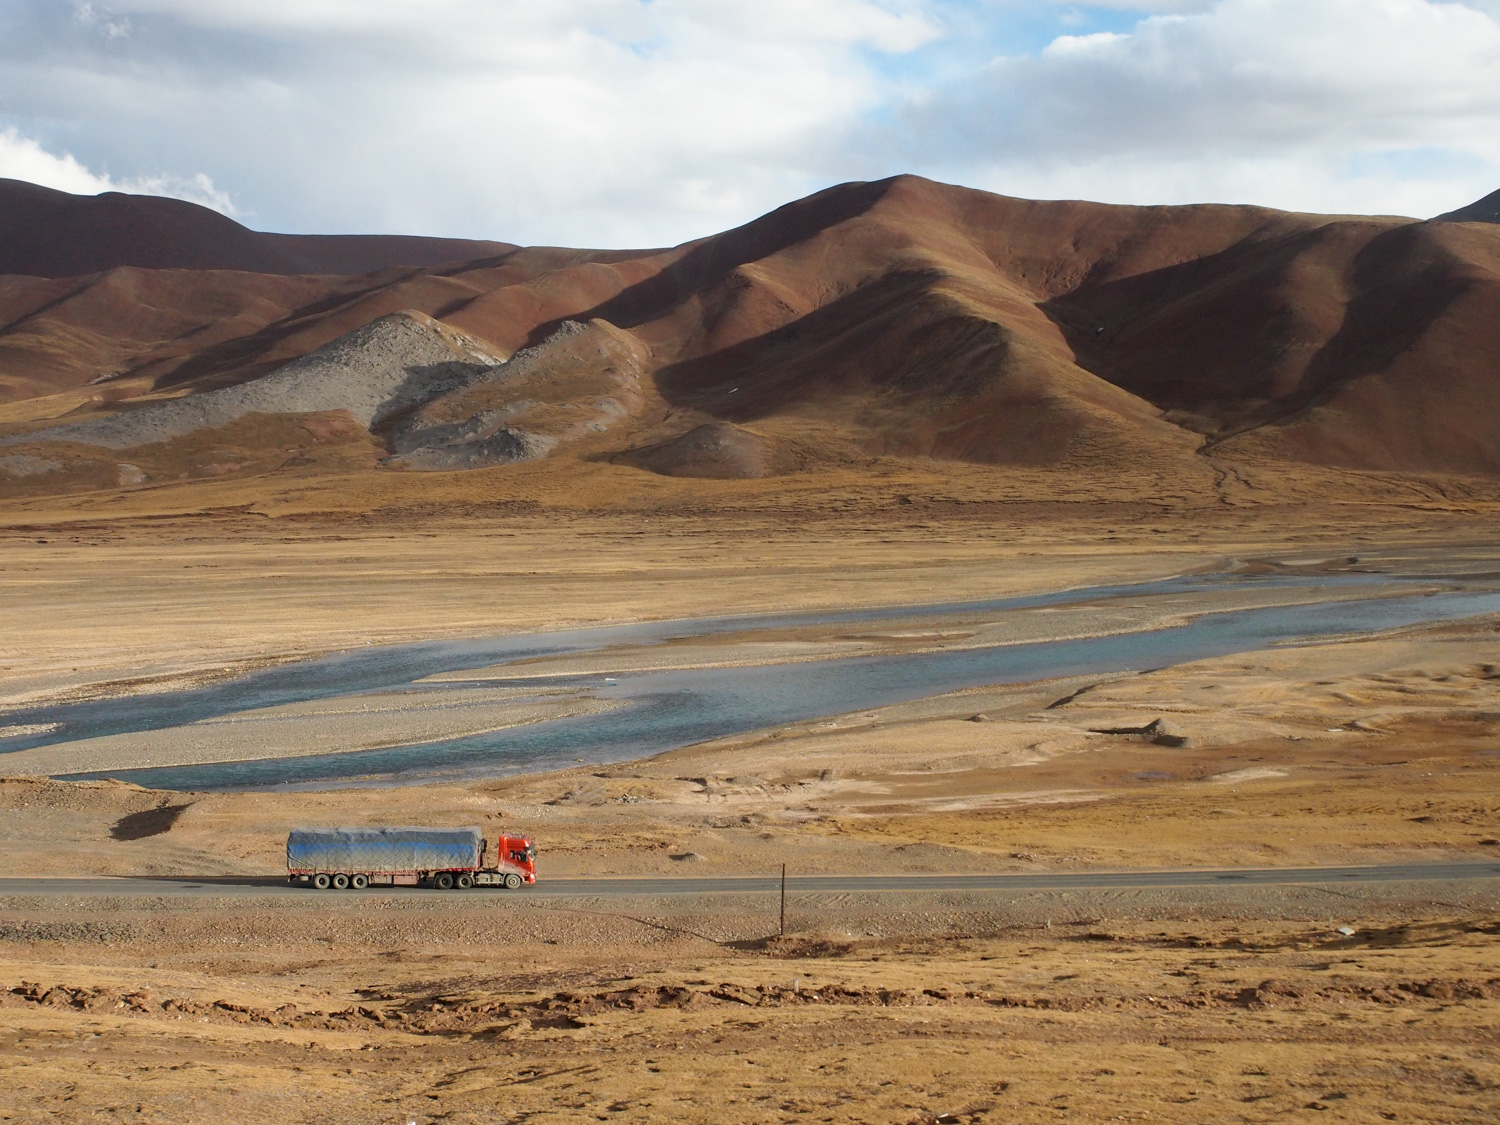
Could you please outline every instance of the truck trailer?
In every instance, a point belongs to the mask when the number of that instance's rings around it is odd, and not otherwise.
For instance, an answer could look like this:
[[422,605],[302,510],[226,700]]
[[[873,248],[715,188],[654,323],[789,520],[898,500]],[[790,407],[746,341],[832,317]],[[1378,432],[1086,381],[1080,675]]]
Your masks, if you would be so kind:
[[535,882],[535,846],[529,838],[497,835],[492,854],[481,828],[388,827],[384,828],[297,828],[288,835],[286,850],[289,882],[319,889],[363,889],[370,885],[425,886],[443,890],[495,885],[513,890]]

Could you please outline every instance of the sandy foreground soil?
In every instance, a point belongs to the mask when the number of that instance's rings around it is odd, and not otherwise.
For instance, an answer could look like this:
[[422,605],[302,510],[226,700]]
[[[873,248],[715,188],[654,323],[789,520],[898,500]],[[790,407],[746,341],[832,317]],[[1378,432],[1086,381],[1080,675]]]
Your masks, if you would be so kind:
[[[1241,915],[1300,911],[1283,902],[1198,903],[1185,918],[1158,904],[1133,917],[1118,903],[1046,904],[1055,916],[925,901],[861,912],[856,904],[797,904],[797,936],[763,941],[767,919],[722,912],[685,918],[649,903],[430,909],[397,902],[278,911],[241,902],[215,911],[77,904],[64,914],[32,903],[24,920],[6,922],[8,959],[0,964],[0,1059],[6,1120],[361,1122],[680,1121],[995,1122],[1051,1120],[1264,1121],[1315,1112],[1328,1121],[1487,1121],[1500,1109],[1500,1061],[1495,1040],[1500,915],[1493,900],[1435,907],[1369,902],[1301,904],[1301,918],[1267,922]],[[1358,932],[1346,937],[1334,925],[1355,913]],[[897,934],[864,936],[876,917]]]
[[[1478,621],[1211,660],[1139,674],[982,689],[770,730],[628,763],[462,785],[266,794],[198,794],[16,777],[0,783],[0,854],[10,874],[276,874],[287,827],[303,823],[473,823],[537,838],[543,882],[523,895],[135,899],[37,895],[0,899],[0,1120],[448,1122],[642,1120],[918,1122],[1075,1120],[1258,1121],[1307,1113],[1324,1120],[1476,1122],[1500,1117],[1500,883],[1341,888],[805,896],[791,902],[785,939],[768,896],[549,901],[544,879],[570,873],[1045,871],[1109,867],[1276,865],[1500,858],[1500,621]],[[0,541],[1,692],[16,702],[154,690],[222,677],[248,666],[356,644],[742,610],[959,600],[1240,565],[1326,573],[1354,556],[1434,576],[1483,572],[1492,553],[1483,526],[1395,515],[1372,532],[1282,535],[1236,522],[1197,540],[1137,527],[1106,543],[1102,527],[829,527],[803,537],[690,524],[546,528],[433,529],[392,538],[351,527],[275,537],[106,526],[14,533]],[[961,645],[976,639],[918,626],[901,637],[741,639],[667,655],[680,666],[717,660],[816,658],[820,645]]]

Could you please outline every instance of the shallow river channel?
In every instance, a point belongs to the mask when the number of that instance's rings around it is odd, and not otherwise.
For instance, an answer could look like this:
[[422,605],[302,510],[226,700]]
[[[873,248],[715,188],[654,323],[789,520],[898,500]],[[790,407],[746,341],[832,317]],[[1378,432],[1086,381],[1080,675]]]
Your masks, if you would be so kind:
[[[333,754],[108,771],[109,775],[152,787],[188,790],[383,784],[493,776],[634,758],[718,737],[896,703],[969,687],[1141,670],[1299,641],[1385,630],[1500,612],[1500,593],[1491,582],[1423,581],[1420,593],[1409,580],[1373,575],[1307,578],[1232,575],[1183,577],[1151,583],[967,603],[646,623],[593,629],[359,649],[265,670],[202,688],[12,710],[0,722],[46,728],[45,732],[0,740],[0,771],[7,752],[127,732],[153,731],[260,708],[395,689],[415,691],[464,689],[466,669],[490,669],[474,686],[568,687],[622,705],[613,711],[523,725],[443,741]],[[1327,591],[1327,601],[1200,613],[1170,627],[1081,638],[737,666],[579,675],[497,678],[493,666],[552,655],[594,653],[620,646],[656,645],[671,640],[874,622],[964,620],[1044,608],[1146,601],[1188,594],[1251,590],[1273,591],[1297,586]],[[444,673],[441,685],[417,682]]]

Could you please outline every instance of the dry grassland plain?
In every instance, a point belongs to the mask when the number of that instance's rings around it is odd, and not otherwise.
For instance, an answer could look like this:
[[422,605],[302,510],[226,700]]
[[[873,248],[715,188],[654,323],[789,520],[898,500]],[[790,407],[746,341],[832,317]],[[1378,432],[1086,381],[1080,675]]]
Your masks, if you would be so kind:
[[[767,895],[549,900],[544,880],[565,874],[694,873],[1046,872],[1128,867],[1277,866],[1500,858],[1500,634],[1492,618],[1199,661],[1143,674],[984,688],[765,730],[636,761],[455,785],[275,793],[184,793],[16,776],[0,784],[0,855],[7,875],[276,875],[286,828],[298,823],[476,823],[537,838],[543,882],[522,896],[116,897],[11,893],[0,901],[0,1120],[359,1122],[767,1121],[920,1122],[1379,1120],[1469,1123],[1500,1117],[1500,882],[1076,892],[804,895],[790,903],[786,938]],[[730,613],[951,602],[1236,568],[1315,576],[1366,568],[1444,579],[1495,573],[1496,500],[1483,487],[1308,472],[1260,495],[1238,484],[1174,499],[1168,482],[1103,482],[896,464],[882,480],[831,475],[766,482],[651,481],[648,488],[615,466],[578,464],[567,480],[532,472],[280,478],[0,502],[0,706],[162,691],[353,646]],[[611,654],[615,666],[724,663],[964,643],[917,629],[855,637],[813,633]],[[306,747],[378,737],[371,716],[330,719]],[[470,729],[453,716],[414,717],[396,707],[398,731]],[[497,694],[482,723],[520,721]],[[1167,719],[1182,746],[1135,732]]]

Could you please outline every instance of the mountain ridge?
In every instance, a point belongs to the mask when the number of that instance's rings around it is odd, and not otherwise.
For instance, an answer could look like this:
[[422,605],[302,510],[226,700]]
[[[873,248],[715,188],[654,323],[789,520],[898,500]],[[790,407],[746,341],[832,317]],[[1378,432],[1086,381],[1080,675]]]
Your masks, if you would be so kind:
[[[1398,218],[1298,214],[1245,205],[1126,207],[1075,201],[1029,201],[901,176],[833,186],[731,230],[672,248],[618,252],[533,247],[433,266],[333,277],[118,268],[85,279],[0,279],[0,427],[8,443],[52,461],[69,424],[258,381],[395,313],[414,316],[478,342],[498,365],[467,390],[408,380],[413,422],[357,423],[371,468],[449,470],[525,461],[608,461],[640,473],[705,478],[768,476],[902,459],[1101,474],[1150,471],[1201,479],[1205,459],[1495,477],[1500,468],[1500,227]],[[169,441],[153,457],[174,465]],[[504,363],[526,350],[524,367]]]
[[400,235],[289,235],[253,231],[211,209],[187,201],[114,192],[82,197],[16,180],[0,179],[0,273],[53,278],[82,276],[125,266],[152,269],[226,270],[286,275],[363,274],[395,266],[422,267],[507,253],[518,248],[510,243]]
[[1436,217],[1436,221],[1457,222],[1479,222],[1500,224],[1500,189],[1471,204]]

